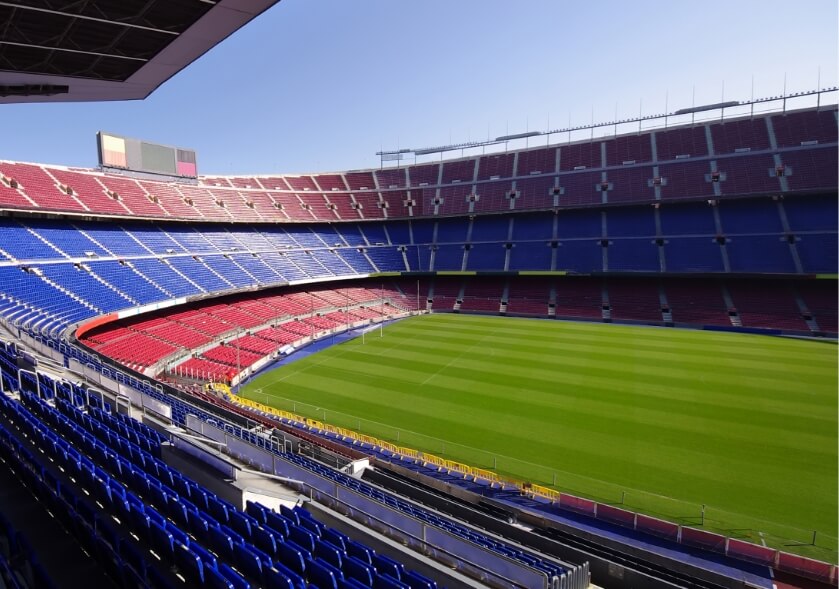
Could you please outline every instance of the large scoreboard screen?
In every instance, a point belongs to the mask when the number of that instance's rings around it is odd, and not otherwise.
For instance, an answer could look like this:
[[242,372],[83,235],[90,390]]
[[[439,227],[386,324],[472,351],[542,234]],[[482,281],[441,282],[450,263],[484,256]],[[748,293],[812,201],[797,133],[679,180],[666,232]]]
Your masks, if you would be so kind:
[[195,150],[171,147],[130,138],[100,131],[97,135],[97,143],[100,166],[107,168],[115,168],[147,173],[194,178],[198,176]]

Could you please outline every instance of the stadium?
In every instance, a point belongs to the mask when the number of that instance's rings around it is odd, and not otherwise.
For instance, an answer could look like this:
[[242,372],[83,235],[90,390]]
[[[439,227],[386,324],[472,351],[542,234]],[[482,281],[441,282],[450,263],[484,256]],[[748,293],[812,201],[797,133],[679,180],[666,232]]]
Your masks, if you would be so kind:
[[[429,147],[380,149],[378,167],[299,174],[199,174],[196,152],[101,130],[95,168],[0,158],[0,545],[0,578],[5,587],[160,587],[412,589],[475,587],[562,589],[593,587],[814,588],[837,586],[837,216],[837,87],[693,106],[646,115]],[[277,2],[269,1],[184,2],[132,6],[114,2],[0,2],[7,25],[0,44],[0,103],[142,99]]]

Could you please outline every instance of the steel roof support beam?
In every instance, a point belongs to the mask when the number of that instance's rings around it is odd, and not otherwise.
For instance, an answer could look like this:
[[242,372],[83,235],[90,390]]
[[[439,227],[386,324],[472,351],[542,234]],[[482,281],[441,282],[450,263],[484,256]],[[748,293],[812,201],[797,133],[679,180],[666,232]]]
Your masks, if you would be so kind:
[[64,12],[50,9],[34,7],[8,2],[0,1],[0,6],[4,6],[21,10],[45,13],[62,16],[71,19],[85,20],[122,27],[142,30],[174,36],[178,36],[180,33],[152,27],[94,17],[78,14]]

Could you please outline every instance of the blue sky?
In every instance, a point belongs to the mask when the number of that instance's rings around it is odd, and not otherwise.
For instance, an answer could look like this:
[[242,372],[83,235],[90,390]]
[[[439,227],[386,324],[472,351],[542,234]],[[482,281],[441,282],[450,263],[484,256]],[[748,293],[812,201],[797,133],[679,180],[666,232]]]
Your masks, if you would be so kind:
[[293,173],[378,167],[378,149],[434,146],[562,126],[609,120],[659,112],[691,106],[695,87],[695,104],[711,103],[725,100],[748,100],[753,88],[756,97],[781,94],[786,76],[789,91],[815,89],[820,70],[822,86],[837,86],[837,0],[808,0],[795,4],[773,0],[637,1],[506,0],[283,0],[160,87],[145,102],[5,105],[0,108],[3,133],[0,158],[80,166],[96,166],[95,133],[100,129],[157,142],[196,149],[201,174]]

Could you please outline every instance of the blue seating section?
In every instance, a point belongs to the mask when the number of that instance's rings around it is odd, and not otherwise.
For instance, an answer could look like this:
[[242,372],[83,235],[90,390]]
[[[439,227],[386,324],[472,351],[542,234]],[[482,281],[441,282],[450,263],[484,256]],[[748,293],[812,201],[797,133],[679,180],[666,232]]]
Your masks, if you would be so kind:
[[171,298],[166,292],[141,276],[129,266],[116,261],[102,261],[87,263],[92,272],[122,292],[129,293],[132,298],[142,304],[154,302]]
[[[410,243],[417,244],[428,244],[432,243],[433,234],[435,222],[430,220],[418,220],[411,222],[411,229],[412,241],[407,240],[407,234],[396,237],[391,232],[391,238],[394,244],[406,244]],[[465,226],[464,226],[462,239],[465,239]],[[438,236],[438,243],[441,241]]]
[[313,257],[325,268],[337,276],[350,275],[357,272],[340,256],[335,251],[323,250],[314,250],[312,253]]
[[386,245],[390,244],[390,240],[384,225],[380,223],[365,223],[362,225],[358,225],[358,229],[363,235],[368,245],[372,246],[377,245]]
[[406,270],[401,252],[391,247],[369,247],[366,251],[369,258],[375,265],[378,270],[383,271],[383,269],[397,269],[402,272]]
[[[277,226],[231,230],[208,224],[188,226],[129,224],[125,226],[90,222],[67,223],[45,220],[8,220],[0,222],[4,237],[0,251],[10,263],[41,261],[36,266],[45,279],[10,268],[0,268],[0,273],[11,279],[0,295],[0,313],[25,327],[55,333],[69,323],[98,314],[173,298],[257,286],[392,271],[463,271],[464,247],[470,245],[466,271],[504,271],[505,246],[512,220],[514,240],[508,270],[555,270],[581,273],[602,272],[726,272],[721,249],[715,239],[725,238],[730,271],[746,273],[835,272],[836,198],[817,195],[791,198],[780,202],[766,198],[723,200],[715,209],[704,202],[665,202],[658,208],[633,206],[560,210],[557,214],[527,213],[481,217],[468,218],[424,219],[367,224]],[[66,255],[82,262],[91,272],[72,266]],[[797,266],[788,240],[792,239],[802,264]],[[665,263],[661,264],[656,239],[663,243]],[[558,241],[554,266],[549,242]],[[605,266],[601,239],[609,245]],[[719,215],[721,231],[716,228],[715,213]],[[436,247],[432,269],[431,248]]]
[[[22,402],[18,403],[0,394],[0,413],[40,447],[50,459],[79,484],[79,488],[58,482],[54,475],[24,448],[13,431],[0,427],[0,445],[31,461],[40,482],[46,484],[62,517],[88,529],[93,542],[106,544],[113,574],[122,579],[126,573],[141,584],[154,586],[267,587],[302,589],[309,587],[338,587],[342,582],[363,581],[365,587],[436,587],[435,583],[319,522],[304,509],[283,507],[279,513],[249,501],[245,513],[164,464],[159,458],[163,436],[128,417],[110,414],[99,398],[91,406],[61,383],[64,392],[54,399],[55,408],[41,397],[51,389],[52,379],[42,375],[42,396],[37,395],[36,377],[23,373],[23,382],[18,383]],[[15,351],[5,346],[0,351],[0,368],[5,379]]]
[[816,195],[808,197],[792,198],[784,200],[783,205],[790,229],[794,232],[803,231],[831,231],[836,232],[836,221],[839,216],[839,201],[834,193],[833,195]]
[[560,239],[583,238],[599,238],[603,236],[603,224],[600,210],[591,209],[585,210],[572,210],[562,211],[557,217],[557,234]]
[[[76,223],[75,226],[105,248],[114,255],[121,256],[148,255],[149,251],[134,238],[120,227],[104,225],[100,223],[90,222]],[[152,229],[149,234],[157,233],[158,229]]]
[[468,221],[462,218],[455,219],[445,219],[437,222],[437,226],[436,243],[440,244],[447,243],[464,243],[466,240]]
[[793,273],[796,271],[788,242],[780,236],[781,235],[764,235],[734,236],[729,239],[726,245],[731,271],[736,272],[746,272],[750,271],[767,272]]
[[310,277],[306,273],[287,259],[285,253],[260,253],[259,255],[262,260],[279,274],[287,281],[295,281],[304,280]]
[[66,264],[42,265],[41,270],[45,277],[71,291],[84,300],[102,310],[111,310],[134,306],[134,301],[122,292],[112,289],[98,281],[87,270]]
[[[0,586],[9,589],[32,589],[49,586],[49,582],[46,574],[40,565],[37,557],[18,531],[0,514]],[[6,448],[0,445],[0,456],[13,457],[6,452]]]
[[283,277],[279,274],[269,265],[265,263],[259,254],[234,254],[229,257],[244,270],[257,279],[258,282],[265,285],[283,282]]
[[802,265],[802,270],[806,273],[835,273],[839,262],[837,258],[837,250],[839,246],[836,233],[802,234],[795,245]]
[[551,261],[553,249],[548,246],[548,242],[522,242],[514,243],[510,255],[510,270],[528,270],[551,269]]
[[[54,441],[76,441],[108,465],[99,467],[91,461],[93,472],[98,468],[109,489],[112,485],[104,476],[111,476],[124,486],[126,502],[137,496],[147,505],[141,516],[127,516],[144,523],[143,537],[155,538],[157,547],[181,544],[187,535],[214,553],[220,560],[228,556],[250,560],[235,569],[255,571],[257,566],[250,553],[271,555],[269,535],[277,548],[275,566],[282,564],[288,572],[309,571],[309,564],[317,561],[322,566],[338,560],[330,550],[344,544],[344,551],[339,553],[342,575],[350,576],[348,568],[359,574],[357,566],[342,564],[352,556],[377,570],[386,566],[397,581],[404,575],[420,587],[430,586],[420,575],[406,573],[403,567],[325,527],[302,509],[284,510],[279,515],[256,504],[248,504],[245,515],[171,469],[152,454],[122,436],[97,419],[105,410],[98,407],[86,413],[59,398],[57,411],[37,397],[34,381],[20,385],[25,407],[47,420],[50,425],[60,428]],[[565,568],[480,533],[364,482],[324,466],[303,456],[285,453],[269,440],[233,424],[227,424],[226,430],[237,437],[357,492],[498,554],[515,559],[545,573],[549,578],[563,575]],[[216,424],[217,418],[182,401],[165,395],[147,384],[131,379],[130,384],[146,394],[171,406],[175,423],[184,425],[187,413]],[[285,550],[278,547],[277,536],[287,540]],[[250,552],[236,552],[236,544],[244,544]],[[81,422],[75,422],[67,415],[81,416]],[[18,405],[0,396],[4,404]],[[298,428],[304,424],[283,420]],[[266,529],[264,533],[255,531],[255,525]],[[9,354],[0,347],[0,358]],[[129,418],[117,417],[118,423]],[[256,545],[247,546],[246,539]],[[162,531],[153,526],[156,521]]]
[[314,257],[311,251],[292,251],[285,254],[287,260],[302,271],[304,278],[309,277],[320,278],[334,276],[334,273],[325,268],[316,257]]
[[[433,270],[438,271],[459,271],[463,269],[464,245],[438,245],[436,250],[435,261]],[[423,265],[424,268],[428,266]]]
[[170,238],[183,247],[186,251],[194,253],[215,253],[221,250],[217,248],[196,229],[189,227],[181,227],[171,228],[164,228],[164,231]]
[[489,271],[503,269],[506,255],[506,251],[500,243],[490,243],[486,244],[472,244],[468,255],[467,270],[484,271]]
[[140,273],[147,278],[152,280],[174,297],[187,296],[198,294],[201,292],[196,286],[177,273],[170,265],[163,262],[159,259],[149,258],[144,259],[135,259],[130,262],[133,267]]
[[203,289],[208,292],[228,290],[234,287],[231,284],[209,270],[207,266],[201,261],[190,256],[171,257],[168,260],[172,267],[180,273],[188,277]]
[[662,205],[659,211],[662,235],[669,236],[715,235],[716,231],[713,214],[713,209],[704,202],[692,203],[669,203]]
[[222,276],[236,287],[242,287],[257,285],[257,280],[245,271],[231,259],[223,255],[215,255],[213,256],[206,256],[202,257],[202,261],[217,274]]
[[512,218],[514,222],[513,237],[514,242],[526,240],[540,240],[544,242],[550,241],[553,236],[554,215],[519,215]]
[[261,232],[271,245],[277,248],[283,249],[290,248],[298,248],[302,246],[295,241],[292,237],[281,228],[271,228],[267,229],[263,229]]
[[[111,255],[71,225],[60,226],[47,222],[27,221],[26,225],[39,236],[47,241],[69,256],[76,258],[85,257],[89,252],[101,256]],[[55,251],[51,257],[55,257]]]
[[93,315],[93,311],[62,291],[45,282],[38,276],[15,267],[0,267],[0,277],[3,287],[0,299],[4,299],[13,303],[13,307],[3,314],[7,317],[16,321],[21,320],[21,314],[29,313],[39,316],[66,317],[72,320],[80,319]]
[[782,233],[783,229],[777,203],[767,199],[756,200],[722,201],[718,207],[722,229],[727,234],[773,233],[778,234]]
[[57,251],[24,227],[13,221],[3,220],[0,224],[0,230],[3,236],[2,244],[0,248],[7,254],[6,259],[13,258],[20,260],[55,259],[63,257]]
[[358,225],[343,224],[339,226],[335,226],[332,228],[341,240],[342,245],[355,246],[365,246],[367,243]]
[[557,255],[556,270],[565,270],[580,273],[600,272],[604,270],[603,265],[603,249],[599,240],[591,239],[579,240],[567,240],[561,241],[557,251]]
[[492,216],[488,217],[478,217],[473,221],[470,241],[475,242],[489,241],[496,242],[504,242],[508,240],[509,222],[510,217],[504,216]]
[[[406,245],[412,243],[410,227],[408,221],[393,221],[381,226],[382,234],[386,231],[390,238],[390,243],[394,245]],[[380,242],[385,244],[389,243],[384,239],[379,239]],[[366,224],[365,227],[365,231],[368,231]],[[377,241],[371,242],[375,245]],[[430,232],[428,236],[430,240]],[[370,239],[368,235],[368,240]]]
[[667,272],[722,272],[724,268],[720,245],[710,236],[704,237],[694,237],[672,238],[666,240],[664,248],[665,252],[666,268]]
[[607,214],[607,236],[612,237],[654,237],[656,234],[654,211],[651,207],[627,207],[623,208],[610,210]]
[[317,249],[327,247],[328,244],[326,240],[321,238],[319,233],[306,227],[294,227],[285,230],[288,235],[299,247]]
[[[562,576],[566,570],[558,564],[541,559],[536,555],[511,546],[502,541],[493,539],[472,529],[417,505],[399,498],[369,484],[327,467],[300,455],[284,454],[284,458],[335,482],[428,524],[438,527],[458,537],[472,542],[486,549],[512,559],[517,560],[545,573],[550,578]],[[402,575],[392,575],[398,580]]]
[[[137,225],[139,226],[129,226],[124,228],[127,236],[134,236],[129,242],[133,242],[138,248],[126,253],[126,255],[136,254],[141,255],[148,253],[138,242],[142,243],[149,250],[157,254],[176,253],[185,253],[188,251],[175,241],[165,232],[156,226]],[[118,236],[114,235],[107,238],[109,242]],[[106,247],[111,248],[107,243]],[[124,241],[119,239],[120,243]]]
[[608,247],[608,271],[635,271],[658,272],[660,267],[658,247],[651,238],[647,237],[634,239],[616,239],[611,241]]
[[208,242],[220,251],[227,251],[234,250],[243,246],[242,242],[234,235],[226,230],[220,231],[214,231],[202,231],[202,234]]
[[[341,250],[336,250],[336,255],[341,258],[350,269],[344,272],[353,272],[371,273],[377,271],[363,254],[355,249],[343,249]],[[393,265],[385,265],[386,268],[393,268]],[[388,249],[394,253],[393,248]],[[391,264],[396,263],[391,261]]]

